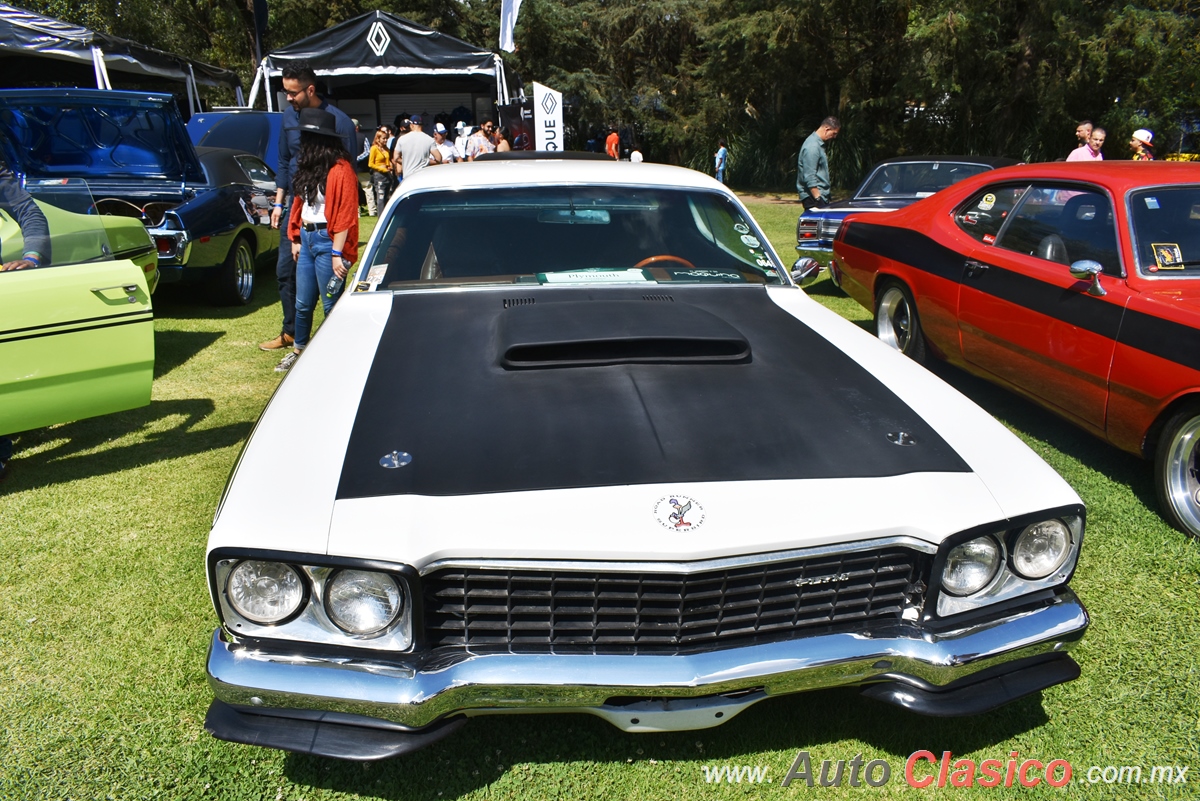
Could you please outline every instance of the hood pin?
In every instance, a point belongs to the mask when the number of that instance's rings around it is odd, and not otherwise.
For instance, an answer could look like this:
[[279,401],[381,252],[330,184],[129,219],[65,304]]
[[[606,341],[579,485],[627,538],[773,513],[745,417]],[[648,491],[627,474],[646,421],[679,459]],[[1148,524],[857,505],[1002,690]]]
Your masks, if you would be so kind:
[[888,440],[894,444],[902,446],[911,446],[916,444],[916,439],[908,432],[901,431],[899,432],[891,432],[886,435]]
[[409,464],[412,460],[412,456],[408,452],[393,451],[384,455],[379,462],[382,467],[389,469],[395,469]]

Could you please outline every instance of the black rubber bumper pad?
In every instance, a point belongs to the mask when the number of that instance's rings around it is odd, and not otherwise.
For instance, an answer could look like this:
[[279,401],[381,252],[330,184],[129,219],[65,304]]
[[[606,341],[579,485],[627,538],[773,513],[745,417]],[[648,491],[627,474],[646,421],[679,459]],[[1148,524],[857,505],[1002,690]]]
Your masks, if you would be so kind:
[[467,717],[449,718],[419,730],[408,731],[351,724],[326,720],[319,714],[302,717],[286,717],[273,714],[258,714],[214,700],[209,708],[205,721],[205,729],[216,738],[237,743],[273,748],[299,753],[359,761],[372,761],[398,756],[419,750],[452,734],[466,724]]
[[915,713],[940,717],[972,716],[988,712],[1010,702],[1052,686],[1079,678],[1080,670],[1078,664],[1069,656],[1064,654],[1051,657],[1035,657],[984,671],[978,675],[941,687],[899,679],[869,685],[861,691],[864,696],[894,704]]

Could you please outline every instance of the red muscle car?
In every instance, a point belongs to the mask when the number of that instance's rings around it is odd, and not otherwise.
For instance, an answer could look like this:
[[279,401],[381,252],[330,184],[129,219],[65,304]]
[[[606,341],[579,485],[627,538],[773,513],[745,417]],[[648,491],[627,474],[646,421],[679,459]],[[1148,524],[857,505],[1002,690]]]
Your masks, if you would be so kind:
[[961,182],[894,214],[848,216],[835,242],[832,269],[835,282],[875,315],[877,336],[918,361],[930,354],[1024,395],[1118,447],[1153,461],[1158,499],[1165,518],[1176,527],[1200,539],[1200,164],[1154,162],[1031,164],[991,171]]

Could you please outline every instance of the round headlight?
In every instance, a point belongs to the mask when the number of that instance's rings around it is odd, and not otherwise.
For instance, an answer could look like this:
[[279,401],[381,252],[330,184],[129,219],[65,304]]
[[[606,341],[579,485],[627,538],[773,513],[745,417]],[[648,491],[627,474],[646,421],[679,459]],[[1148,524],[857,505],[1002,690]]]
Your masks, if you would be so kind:
[[1069,556],[1071,544],[1071,535],[1067,526],[1061,520],[1047,520],[1026,527],[1017,538],[1013,546],[1012,560],[1013,568],[1022,576],[1029,579],[1040,579],[1049,576],[1061,567]]
[[277,623],[291,617],[299,608],[305,596],[305,584],[294,568],[286,564],[271,561],[247,560],[239,563],[231,572],[227,581],[227,597],[233,608],[247,620],[264,625]]
[[991,536],[985,536],[958,545],[949,551],[942,574],[942,586],[948,593],[958,596],[965,596],[973,594],[986,587],[996,574],[1001,562],[1001,552],[997,543]]
[[402,609],[402,594],[395,580],[388,574],[357,570],[340,570],[326,583],[326,609],[331,620],[342,629],[354,635],[369,635],[377,633],[390,626]]

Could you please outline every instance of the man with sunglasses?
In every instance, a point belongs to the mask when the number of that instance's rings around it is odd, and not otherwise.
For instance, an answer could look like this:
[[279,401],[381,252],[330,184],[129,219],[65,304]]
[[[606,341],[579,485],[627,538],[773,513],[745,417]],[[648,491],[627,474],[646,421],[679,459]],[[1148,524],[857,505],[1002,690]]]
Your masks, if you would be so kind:
[[492,136],[495,129],[494,123],[489,118],[483,118],[480,128],[467,142],[467,161],[474,161],[476,157],[484,153],[491,153],[495,151],[495,145],[492,140]]
[[[282,85],[290,107],[284,109],[279,137],[279,167],[276,176],[276,194],[271,216],[272,227],[279,228],[281,220],[288,220],[290,213],[291,179],[297,168],[297,157],[300,147],[299,111],[306,108],[319,108],[333,113],[336,121],[336,129],[348,154],[354,154],[358,152],[357,135],[353,121],[343,112],[331,105],[317,94],[315,73],[307,62],[300,61],[285,65],[282,71]],[[277,350],[293,346],[294,340],[296,266],[289,247],[283,246],[278,249],[277,272],[283,316],[281,332],[277,337],[260,344],[261,350]]]

